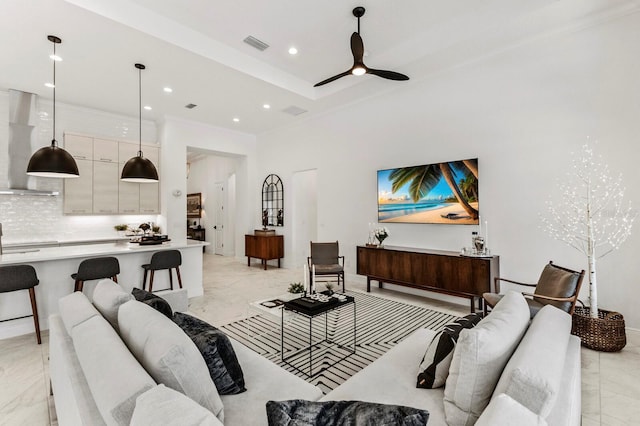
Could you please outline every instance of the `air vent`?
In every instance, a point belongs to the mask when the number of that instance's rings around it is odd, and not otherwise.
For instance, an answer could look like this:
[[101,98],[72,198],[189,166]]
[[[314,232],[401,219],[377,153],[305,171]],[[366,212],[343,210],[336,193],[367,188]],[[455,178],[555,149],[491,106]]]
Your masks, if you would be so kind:
[[190,104],[185,105],[185,108],[189,109],[193,109],[193,108],[197,107],[197,105],[192,103],[188,103]]
[[262,41],[252,36],[247,36],[243,41],[253,47],[261,51],[262,51],[266,50],[269,46],[269,45]]
[[284,112],[293,116],[297,116],[309,111],[293,105],[282,110],[282,112]]

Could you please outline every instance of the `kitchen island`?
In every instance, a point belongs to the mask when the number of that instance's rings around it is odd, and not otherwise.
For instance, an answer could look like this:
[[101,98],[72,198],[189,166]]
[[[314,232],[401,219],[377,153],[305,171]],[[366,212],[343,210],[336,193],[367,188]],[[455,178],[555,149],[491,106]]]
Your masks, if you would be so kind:
[[[48,329],[48,316],[58,312],[58,299],[73,292],[74,284],[71,274],[76,272],[81,261],[85,259],[95,257],[112,256],[118,259],[120,266],[118,281],[126,291],[131,291],[133,287],[142,288],[143,270],[141,264],[149,263],[152,253],[163,250],[179,250],[182,255],[181,273],[183,285],[187,290],[189,298],[203,295],[202,259],[202,247],[210,243],[198,241],[174,242],[144,246],[124,241],[116,243],[62,246],[35,248],[13,249],[0,256],[0,266],[23,264],[32,265],[36,270],[40,283],[35,289],[41,328]],[[27,291],[4,293],[0,296],[0,320],[30,315],[31,309]],[[32,318],[28,317],[12,321],[0,322],[0,339],[34,332]],[[159,290],[169,288],[168,271],[159,271],[154,278],[154,289]],[[91,299],[97,281],[87,281],[84,287],[84,293]],[[174,279],[174,288],[179,285]]]

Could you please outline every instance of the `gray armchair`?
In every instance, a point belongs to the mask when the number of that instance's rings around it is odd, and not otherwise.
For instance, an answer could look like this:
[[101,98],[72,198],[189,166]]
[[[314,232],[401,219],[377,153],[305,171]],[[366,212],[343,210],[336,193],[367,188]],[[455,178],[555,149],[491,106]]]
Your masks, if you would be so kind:
[[[543,270],[537,284],[527,284],[499,277],[495,277],[495,285],[496,291],[500,291],[500,281],[535,288],[534,293],[523,292],[529,307],[532,319],[538,311],[545,305],[550,304],[572,315],[580,290],[585,271],[579,272],[555,265],[550,261]],[[483,293],[484,305],[484,313],[487,314],[488,307],[492,308],[499,302],[503,295],[495,293]]]
[[[339,288],[342,281],[342,291],[345,292],[344,273],[344,256],[339,256],[339,246],[338,241],[334,242],[310,242],[310,255],[307,259],[309,268],[310,280],[314,280],[318,276],[336,276]],[[315,273],[316,277],[313,276],[313,266],[315,266]]]

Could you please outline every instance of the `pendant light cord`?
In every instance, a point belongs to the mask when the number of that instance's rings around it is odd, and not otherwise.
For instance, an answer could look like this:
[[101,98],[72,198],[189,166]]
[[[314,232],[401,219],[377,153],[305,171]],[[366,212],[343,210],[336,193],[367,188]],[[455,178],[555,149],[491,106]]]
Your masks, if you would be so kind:
[[56,58],[56,42],[53,42],[53,58],[54,56],[53,63],[53,130],[52,147],[55,147],[57,145],[56,136]]
[[143,155],[141,147],[141,137],[142,117],[141,119],[142,111],[141,98],[142,94],[141,89],[141,73],[142,69],[139,68],[139,147],[138,156],[142,158]]

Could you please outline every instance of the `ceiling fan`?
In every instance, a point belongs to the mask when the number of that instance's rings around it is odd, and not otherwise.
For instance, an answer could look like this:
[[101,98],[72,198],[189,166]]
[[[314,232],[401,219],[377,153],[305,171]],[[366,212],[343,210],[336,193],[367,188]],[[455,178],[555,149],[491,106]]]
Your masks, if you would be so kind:
[[409,80],[409,77],[403,74],[394,71],[380,70],[367,67],[363,61],[364,51],[364,47],[362,39],[359,33],[360,31],[360,18],[365,14],[365,7],[355,7],[352,12],[354,16],[358,19],[358,31],[353,33],[351,37],[351,50],[353,55],[354,63],[352,67],[346,71],[315,84],[314,87],[318,87],[336,80],[347,75],[352,74],[358,76],[365,74],[372,74],[386,79],[395,80]]

